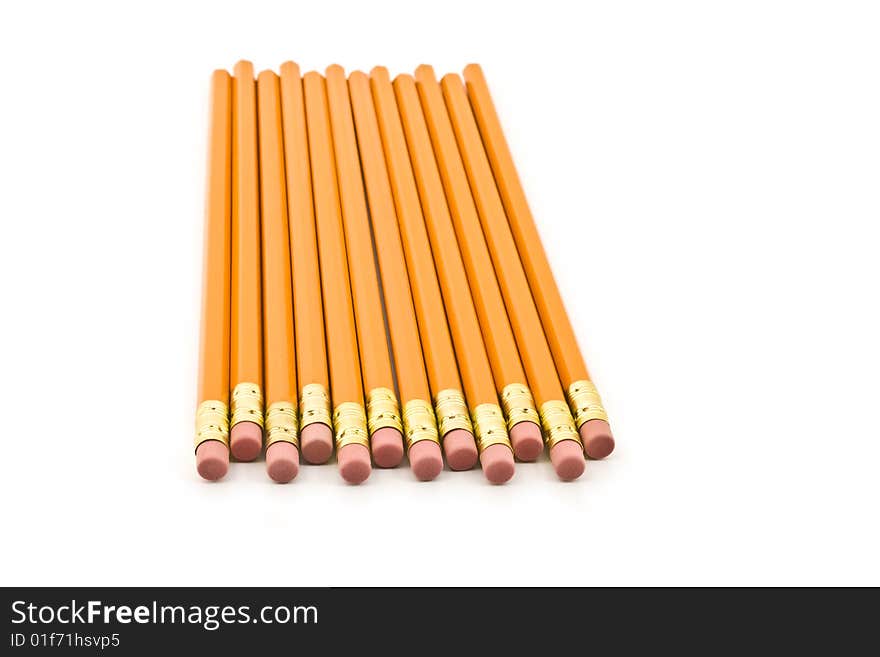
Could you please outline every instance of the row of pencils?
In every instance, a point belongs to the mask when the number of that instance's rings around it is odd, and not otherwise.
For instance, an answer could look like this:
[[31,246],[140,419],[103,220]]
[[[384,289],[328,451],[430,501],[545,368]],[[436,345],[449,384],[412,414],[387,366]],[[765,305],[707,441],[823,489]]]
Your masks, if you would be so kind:
[[268,477],[279,483],[294,479],[301,461],[323,464],[335,454],[341,476],[349,483],[365,482],[374,466],[396,468],[406,455],[416,478],[434,480],[444,468],[467,470],[479,464],[490,483],[504,483],[515,474],[515,461],[536,461],[546,447],[555,472],[563,481],[579,478],[588,458],[605,458],[615,447],[606,413],[586,367],[531,214],[482,71],[477,64],[438,80],[429,65],[391,80],[385,67],[347,75],[338,65],[303,75],[292,61],[255,76],[251,62],[240,61],[233,72],[214,71],[212,85],[200,364],[195,446],[198,473],[213,481],[227,474],[230,459],[253,462],[264,453]]

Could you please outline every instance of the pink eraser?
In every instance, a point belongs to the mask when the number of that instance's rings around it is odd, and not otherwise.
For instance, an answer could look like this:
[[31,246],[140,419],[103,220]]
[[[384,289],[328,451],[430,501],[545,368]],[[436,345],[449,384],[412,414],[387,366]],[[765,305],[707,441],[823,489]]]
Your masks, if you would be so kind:
[[452,470],[459,471],[468,470],[474,467],[477,462],[479,456],[474,437],[472,433],[464,429],[451,429],[443,438],[443,449],[446,460]]
[[510,439],[516,458],[522,461],[532,461],[536,460],[543,450],[543,441],[540,428],[536,423],[528,421],[524,421],[516,424],[509,432]]
[[278,483],[286,483],[295,478],[299,470],[299,454],[296,446],[288,442],[276,442],[268,447],[266,453],[266,466],[269,477],[274,481]]
[[370,439],[371,447],[373,458],[377,466],[384,468],[393,468],[399,465],[403,457],[404,451],[402,434],[396,429],[392,427],[382,427],[374,432]]
[[229,451],[226,445],[217,440],[207,440],[199,445],[196,450],[196,460],[197,470],[200,476],[210,481],[215,481],[224,477],[228,470],[229,462]]
[[300,439],[300,445],[303,457],[308,463],[315,464],[325,464],[332,454],[333,450],[333,441],[332,430],[326,424],[316,422],[306,426],[301,430]]
[[345,481],[351,484],[360,484],[370,476],[371,470],[370,452],[366,447],[360,444],[353,443],[344,446],[338,452],[337,457],[340,474]]
[[554,445],[550,450],[550,456],[551,462],[558,477],[564,481],[569,481],[579,478],[584,471],[585,467],[585,461],[581,445],[576,440],[564,440]]
[[252,461],[258,457],[262,449],[262,429],[258,424],[248,421],[242,421],[233,426],[230,433],[230,449],[236,460],[246,462]]
[[601,459],[606,457],[611,454],[615,446],[609,423],[600,419],[593,419],[582,424],[579,430],[585,453],[592,459]]
[[437,477],[442,470],[443,466],[443,462],[440,448],[438,444],[430,440],[422,440],[413,444],[409,451],[409,458],[412,470],[416,477],[421,481],[430,481]]
[[496,443],[486,448],[480,456],[480,460],[484,474],[488,481],[494,484],[501,484],[506,482],[512,478],[515,472],[515,466],[512,451],[505,445]]

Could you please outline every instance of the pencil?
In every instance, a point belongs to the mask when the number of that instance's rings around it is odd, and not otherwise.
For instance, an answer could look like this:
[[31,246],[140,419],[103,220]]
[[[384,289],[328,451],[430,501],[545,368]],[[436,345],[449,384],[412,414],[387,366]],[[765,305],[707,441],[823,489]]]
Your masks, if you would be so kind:
[[395,392],[391,361],[382,310],[382,299],[373,251],[370,222],[347,85],[343,68],[332,64],[325,72],[332,136],[351,284],[357,335],[361,358],[361,368],[367,405],[367,415],[373,459],[381,467],[396,467],[403,457],[403,429],[400,409]]
[[263,432],[261,276],[259,184],[257,145],[256,97],[253,66],[250,62],[240,61],[235,65],[233,83],[234,110],[233,115],[232,239],[231,344],[230,381],[232,385],[230,445],[233,456],[240,461],[252,461],[261,453]]
[[317,238],[327,345],[331,396],[334,410],[333,420],[338,463],[341,476],[350,483],[361,483],[369,477],[371,468],[367,422],[363,399],[363,390],[345,244],[324,78],[318,72],[308,72],[303,77],[317,232]]
[[218,70],[213,73],[211,81],[211,116],[206,201],[201,338],[195,446],[197,471],[205,479],[218,480],[227,473],[229,460],[229,416],[228,412],[229,390],[231,192],[231,114],[232,92],[230,75],[225,71]]
[[614,443],[606,412],[591,378],[553,275],[504,134],[481,67],[475,63],[465,67],[464,74],[469,98],[507,215],[511,230],[536,303],[542,319],[543,328],[587,454],[592,458],[603,458],[613,451]]
[[300,446],[303,458],[310,463],[325,463],[333,452],[333,439],[322,300],[307,132],[302,83],[299,67],[294,62],[285,62],[280,68],[284,152],[288,203],[289,235],[293,296],[296,356],[299,390],[299,412]]
[[299,471],[296,371],[286,189],[285,184],[279,82],[277,75],[271,71],[262,71],[257,79],[259,152],[261,186],[263,302],[263,343],[267,356],[264,362],[266,463],[268,476],[276,482],[285,483],[293,479]]
[[582,444],[564,395],[542,327],[491,170],[461,79],[458,75],[448,74],[441,80],[441,86],[478,211],[479,217],[529,383],[538,404],[545,438],[554,468],[561,479],[570,480],[581,476],[585,466]]
[[472,419],[484,474],[492,483],[502,483],[514,475],[513,456],[489,361],[473,302],[441,180],[424,117],[421,109],[414,79],[408,75],[399,75],[394,82],[394,89],[417,183],[426,225],[462,379]]
[[[357,145],[360,151],[379,268],[383,287],[389,331],[403,409],[404,434],[412,472],[422,481],[433,480],[443,468],[439,436],[432,404],[406,263],[397,222],[392,194],[367,77],[359,72],[353,74],[355,95],[353,117],[357,123]],[[344,88],[341,69],[337,69],[340,97],[348,101],[348,90]],[[351,124],[352,114],[350,110],[344,114],[346,135]]]
[[431,66],[421,65],[416,70],[417,87],[446,193],[458,243],[467,273],[469,284],[496,385],[505,413],[511,442],[517,458],[528,461],[537,459],[543,449],[539,418],[526,377],[489,254],[465,171],[439,86]]
[[387,69],[378,66],[371,71],[369,78],[363,74],[352,74],[349,78],[356,118],[359,105],[364,118],[366,141],[373,143],[373,125],[377,116],[381,143],[372,148],[382,147],[391,185],[421,341],[443,449],[447,461],[453,470],[467,470],[475,465],[479,456],[460,378],[454,350],[417,189],[393,90]]

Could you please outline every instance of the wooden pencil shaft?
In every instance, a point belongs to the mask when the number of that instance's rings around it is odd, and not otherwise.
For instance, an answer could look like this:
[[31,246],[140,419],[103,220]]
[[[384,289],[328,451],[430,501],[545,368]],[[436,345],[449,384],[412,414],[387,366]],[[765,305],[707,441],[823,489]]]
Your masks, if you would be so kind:
[[303,77],[317,232],[317,239],[324,311],[331,395],[334,408],[347,401],[363,405],[363,393],[343,230],[324,78],[316,72],[309,72]]
[[444,77],[441,84],[445,100],[476,204],[482,229],[488,244],[489,250],[532,393],[540,407],[547,401],[565,399],[544,333],[516,247],[479,133],[460,78],[451,74]]
[[310,384],[319,384],[326,389],[328,384],[327,360],[317,243],[304,99],[300,69],[292,61],[281,65],[281,99],[289,231],[295,330],[296,362],[300,390]]
[[439,85],[430,67],[420,66],[416,72],[417,87],[450,209],[457,240],[465,267],[483,338],[492,368],[496,388],[499,393],[510,383],[526,383],[526,377],[489,254],[465,171]]
[[374,68],[368,80],[366,75],[349,78],[353,95],[356,87],[363,99],[364,112],[369,115],[374,104],[382,143],[375,146],[383,149],[388,170],[412,294],[432,395],[446,389],[461,389],[461,383],[441,292],[437,278],[430,243],[425,226],[416,184],[392,86],[386,68]]
[[382,298],[375,264],[368,210],[346,79],[340,66],[331,66],[325,71],[331,128],[340,198],[358,342],[360,347],[362,376],[365,390],[394,387],[391,360],[382,312]]
[[263,343],[266,354],[264,365],[264,399],[267,407],[276,402],[296,403],[297,397],[293,314],[286,189],[284,171],[279,81],[272,71],[263,71],[258,78],[258,120],[261,202],[263,296]]
[[536,303],[553,357],[564,386],[569,386],[572,382],[590,378],[587,368],[544,249],[511,153],[481,68],[477,65],[469,65],[464,72],[468,95],[507,215],[512,233]]
[[357,135],[361,156],[374,237],[377,247],[376,254],[382,281],[390,336],[402,405],[414,399],[427,401],[431,398],[403,248],[397,221],[393,198],[367,78],[363,73],[355,74],[353,88],[357,91],[354,117],[357,121]]
[[232,239],[231,344],[230,387],[246,382],[261,386],[263,382],[262,354],[261,257],[258,156],[257,149],[256,93],[253,67],[248,61],[235,64],[233,87],[234,104],[233,119],[233,192]]
[[211,82],[211,124],[210,128],[203,273],[203,286],[198,401],[215,400],[228,404],[229,392],[230,332],[231,169],[232,147],[232,81],[227,71],[214,71]]
[[471,410],[483,404],[497,404],[497,392],[468,283],[465,268],[458,247],[455,233],[425,120],[421,109],[414,79],[406,74],[396,78],[393,86],[403,125],[424,214],[424,218],[430,242],[466,396]]

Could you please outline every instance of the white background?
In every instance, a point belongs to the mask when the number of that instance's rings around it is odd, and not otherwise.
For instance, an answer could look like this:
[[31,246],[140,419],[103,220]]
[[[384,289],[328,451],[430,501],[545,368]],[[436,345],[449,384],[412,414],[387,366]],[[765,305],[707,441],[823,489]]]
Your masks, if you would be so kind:
[[[3,3],[0,9],[0,276],[4,312],[0,326],[0,527],[0,583],[8,585],[880,584],[878,525],[880,335],[878,241],[880,214],[880,19],[869,2],[477,3],[425,2],[146,3]],[[245,57],[262,70],[294,58],[305,71],[338,62],[350,70],[384,64],[395,74],[431,62],[439,74],[482,63],[579,339],[612,418],[619,448],[574,484],[558,483],[548,462],[521,466],[509,486],[490,487],[477,470],[420,485],[407,470],[376,472],[363,487],[344,486],[334,466],[305,467],[291,486],[270,485],[260,464],[234,465],[224,483],[210,485],[196,477],[192,452],[199,315],[209,73]]]

